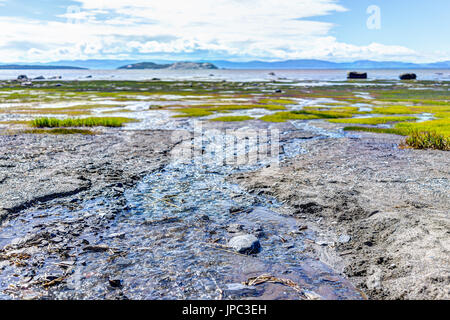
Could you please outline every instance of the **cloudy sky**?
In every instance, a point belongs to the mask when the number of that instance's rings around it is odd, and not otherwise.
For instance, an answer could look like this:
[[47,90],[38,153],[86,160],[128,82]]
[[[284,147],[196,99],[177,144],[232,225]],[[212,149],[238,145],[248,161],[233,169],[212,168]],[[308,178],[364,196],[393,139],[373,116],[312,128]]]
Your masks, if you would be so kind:
[[158,59],[181,60],[216,60],[223,59],[236,61],[257,60],[320,59],[335,61],[349,61],[362,59],[425,62],[450,60],[449,20],[450,0],[425,1],[421,0],[69,0],[0,0],[0,62],[47,62],[61,60],[88,59],[128,59],[143,60]]

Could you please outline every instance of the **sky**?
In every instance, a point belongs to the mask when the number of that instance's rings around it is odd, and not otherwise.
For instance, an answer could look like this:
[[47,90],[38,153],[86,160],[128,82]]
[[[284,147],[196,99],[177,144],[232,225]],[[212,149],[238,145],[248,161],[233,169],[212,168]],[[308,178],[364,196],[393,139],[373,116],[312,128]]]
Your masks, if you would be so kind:
[[318,59],[339,62],[361,60],[423,62],[450,61],[450,0],[425,1],[421,0],[39,0],[0,0],[0,62],[5,63],[49,62],[61,60],[94,59],[165,60],[219,60],[242,61],[257,60],[270,61],[294,59]]

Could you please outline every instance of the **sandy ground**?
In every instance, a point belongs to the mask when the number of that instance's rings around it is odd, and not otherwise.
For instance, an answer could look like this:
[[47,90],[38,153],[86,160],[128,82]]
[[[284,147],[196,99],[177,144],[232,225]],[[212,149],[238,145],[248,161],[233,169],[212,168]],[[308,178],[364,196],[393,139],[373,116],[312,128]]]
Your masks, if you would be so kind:
[[342,272],[372,299],[450,299],[450,218],[450,158],[448,152],[408,150],[398,149],[399,137],[384,135],[363,134],[350,138],[315,140],[304,143],[308,153],[283,163],[279,170],[265,169],[257,172],[235,175],[233,179],[252,192],[272,196],[283,202],[285,211],[303,220],[316,231],[320,240],[311,245],[311,250],[320,255],[321,259]]

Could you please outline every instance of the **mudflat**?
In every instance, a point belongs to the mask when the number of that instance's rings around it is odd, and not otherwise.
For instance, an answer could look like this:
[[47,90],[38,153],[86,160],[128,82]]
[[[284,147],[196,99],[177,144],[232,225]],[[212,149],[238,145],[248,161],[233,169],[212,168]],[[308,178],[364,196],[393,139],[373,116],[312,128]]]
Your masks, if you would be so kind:
[[450,286],[449,268],[450,230],[449,212],[450,196],[450,159],[447,152],[438,151],[398,150],[400,139],[387,135],[363,134],[355,137],[307,142],[302,146],[309,152],[283,163],[282,167],[273,172],[269,169],[233,176],[234,180],[253,192],[272,196],[283,202],[285,212],[311,225],[317,231],[319,240],[310,246],[310,250],[342,272],[371,298],[382,299],[448,299]]
[[[330,84],[277,82],[97,81],[55,83],[48,81],[24,88],[18,83],[0,83],[0,299],[432,299],[448,299],[450,295],[450,219],[450,160],[448,156],[450,101],[448,84],[430,81],[399,83],[395,81],[347,82]],[[224,142],[239,136],[247,139],[230,154],[243,156],[248,162],[231,164],[216,157]],[[179,159],[174,152],[180,147],[192,149],[199,159]],[[255,149],[270,150],[271,158],[250,162]],[[270,139],[255,138],[253,133],[270,133]],[[196,136],[199,127],[203,131],[199,146]]]

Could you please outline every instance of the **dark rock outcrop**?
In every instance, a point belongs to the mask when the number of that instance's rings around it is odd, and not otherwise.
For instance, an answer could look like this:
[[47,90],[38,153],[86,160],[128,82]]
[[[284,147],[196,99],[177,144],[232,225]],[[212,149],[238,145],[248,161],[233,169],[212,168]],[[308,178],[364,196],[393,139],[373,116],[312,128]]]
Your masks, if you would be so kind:
[[357,72],[350,72],[347,74],[347,78],[350,79],[367,79],[367,73]]
[[406,74],[401,74],[400,77],[401,80],[415,80],[417,79],[417,75],[414,73],[404,73]]

